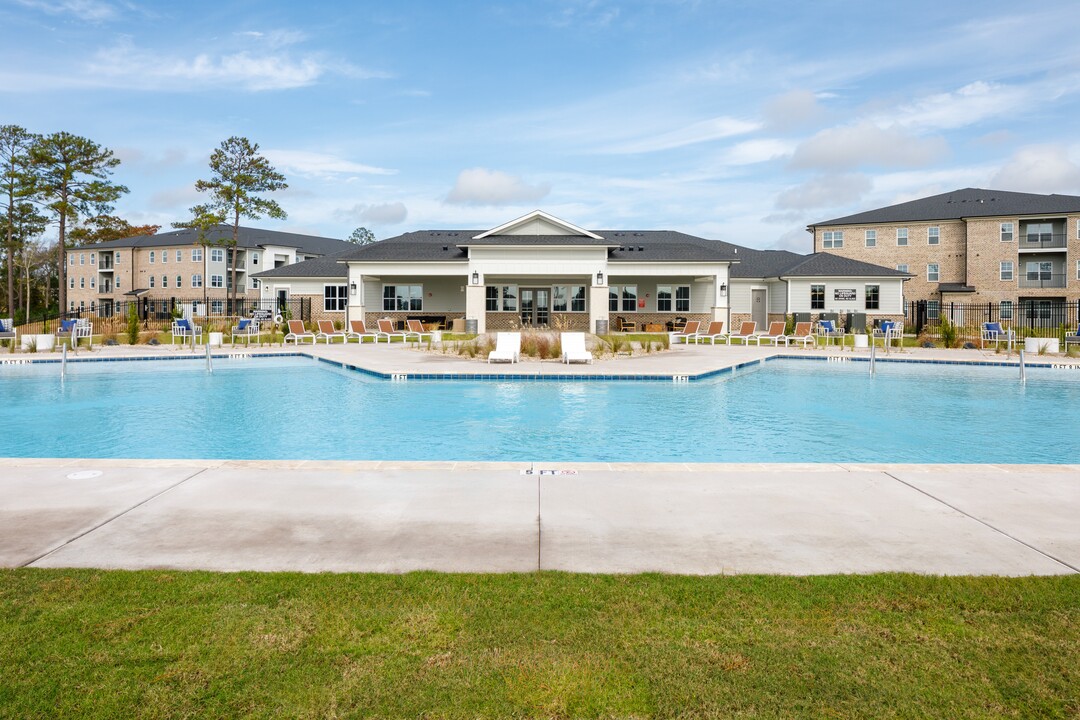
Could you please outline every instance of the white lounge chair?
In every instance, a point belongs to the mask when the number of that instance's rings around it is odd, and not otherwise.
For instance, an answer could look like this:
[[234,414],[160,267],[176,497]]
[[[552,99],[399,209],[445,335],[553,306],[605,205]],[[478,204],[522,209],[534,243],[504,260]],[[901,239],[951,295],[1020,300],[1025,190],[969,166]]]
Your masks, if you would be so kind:
[[393,321],[388,318],[378,320],[378,328],[376,342],[378,342],[378,337],[386,337],[388,345],[390,343],[392,337],[400,337],[405,341],[406,335],[403,331],[399,331],[394,329]]
[[193,339],[197,342],[201,338],[202,332],[202,327],[196,325],[191,321],[185,318],[174,319],[171,327],[172,343],[176,344],[179,339],[181,345],[185,344]]
[[762,341],[771,342],[777,346],[782,343],[787,346],[787,337],[785,334],[785,321],[774,321],[770,323],[769,330],[765,333],[756,335],[756,344],[760,346]]
[[731,334],[726,337],[727,343],[730,346],[732,339],[742,339],[745,345],[749,345],[752,340],[756,340],[757,336],[757,328],[756,321],[742,321],[738,334]]
[[1004,329],[1000,322],[984,322],[982,325],[980,344],[984,349],[987,343],[993,343],[996,349],[1000,343],[1004,342],[1007,344],[1010,339],[1015,340],[1011,329]]
[[290,339],[298,346],[304,340],[310,339],[313,345],[315,342],[315,334],[307,331],[301,320],[289,320],[288,323],[289,332],[284,336],[283,343],[287,344]]
[[696,340],[700,326],[700,321],[688,321],[682,330],[670,334],[670,343],[674,344],[681,340],[684,344],[688,344],[692,340]]
[[12,318],[4,318],[0,320],[0,340],[10,340],[15,344],[17,340],[17,329]]
[[378,338],[378,333],[367,331],[364,320],[350,320],[350,330],[345,335],[347,343],[350,338],[356,338],[358,342],[362,344],[365,337],[371,337],[376,343]]
[[407,329],[405,332],[405,340],[407,341],[410,337],[415,336],[417,341],[420,343],[425,335],[431,338],[431,333],[425,330],[421,321],[419,320],[407,320]]
[[237,325],[231,328],[231,337],[230,341],[232,345],[235,345],[237,337],[243,338],[246,345],[250,345],[250,341],[253,337],[258,339],[260,331],[258,321],[248,318],[243,318],[239,320]]
[[591,364],[593,361],[593,355],[586,349],[585,342],[585,334],[581,332],[561,332],[562,361],[567,364],[574,362],[583,362]]
[[520,359],[521,332],[498,332],[497,339],[496,349],[490,352],[488,358],[488,362],[498,361],[516,363]]
[[318,339],[323,338],[327,344],[330,344],[331,340],[338,337],[342,338],[344,344],[346,340],[346,334],[343,330],[339,330],[334,327],[333,321],[327,320],[321,320],[317,322],[318,331],[315,335],[315,342],[317,343]]
[[786,335],[784,344],[789,345],[793,343],[802,343],[804,348],[813,343],[816,347],[816,337],[813,333],[813,323],[809,322],[797,322],[794,331],[793,335]]
[[699,343],[706,341],[714,345],[717,339],[726,339],[728,334],[723,331],[724,321],[712,321],[706,331],[702,333],[698,333],[695,339],[695,343]]

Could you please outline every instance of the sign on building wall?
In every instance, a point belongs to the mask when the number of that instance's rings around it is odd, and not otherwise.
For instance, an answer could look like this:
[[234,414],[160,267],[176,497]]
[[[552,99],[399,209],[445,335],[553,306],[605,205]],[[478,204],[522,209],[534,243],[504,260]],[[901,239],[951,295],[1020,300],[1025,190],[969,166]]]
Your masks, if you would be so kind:
[[260,309],[256,308],[251,311],[252,319],[262,323],[270,320],[272,316],[271,310],[267,309]]
[[852,302],[856,300],[856,289],[834,289],[834,301]]

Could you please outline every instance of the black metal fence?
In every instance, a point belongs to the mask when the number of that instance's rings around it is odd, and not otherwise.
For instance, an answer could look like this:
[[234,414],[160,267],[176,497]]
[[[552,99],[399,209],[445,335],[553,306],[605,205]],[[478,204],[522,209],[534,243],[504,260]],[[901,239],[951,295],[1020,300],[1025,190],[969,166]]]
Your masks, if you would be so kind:
[[1004,328],[1012,329],[1019,337],[1060,337],[1074,332],[1080,322],[1080,302],[1051,299],[1025,299],[986,303],[954,303],[922,300],[909,302],[906,311],[906,325],[909,332],[939,334],[942,320],[946,319],[956,330],[961,340],[979,341],[983,322],[1000,322]]
[[19,328],[20,333],[48,333],[54,331],[64,319],[89,319],[93,322],[95,335],[123,334],[127,330],[129,314],[133,308],[141,331],[169,332],[174,317],[192,317],[198,323],[223,331],[232,326],[238,318],[248,318],[258,315],[268,318],[297,319],[307,322],[311,321],[311,297],[280,299],[252,299],[238,298],[234,300],[172,297],[166,299],[145,297],[121,301],[102,300],[93,309],[83,308],[72,311],[39,316]]

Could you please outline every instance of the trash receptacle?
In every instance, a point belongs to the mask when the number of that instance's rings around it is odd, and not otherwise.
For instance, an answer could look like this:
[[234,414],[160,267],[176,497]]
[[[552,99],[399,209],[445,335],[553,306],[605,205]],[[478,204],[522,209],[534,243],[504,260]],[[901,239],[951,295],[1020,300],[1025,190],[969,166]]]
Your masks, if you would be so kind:
[[847,314],[846,323],[846,329],[848,333],[865,333],[867,317],[866,313],[853,312]]
[[811,313],[805,312],[797,312],[793,314],[793,318],[795,323],[804,322],[811,322]]
[[609,332],[609,319],[597,319],[595,322],[595,335],[607,335]]
[[474,318],[465,318],[465,334],[478,334],[478,320]]

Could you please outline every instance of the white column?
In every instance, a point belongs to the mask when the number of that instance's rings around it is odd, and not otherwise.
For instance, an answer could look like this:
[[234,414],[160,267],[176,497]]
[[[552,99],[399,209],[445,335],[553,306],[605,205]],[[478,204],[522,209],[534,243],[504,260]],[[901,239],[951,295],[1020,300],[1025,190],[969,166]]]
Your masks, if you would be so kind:
[[712,316],[713,321],[723,321],[725,324],[725,328],[730,330],[731,324],[729,299],[731,292],[728,274],[725,267],[724,272],[718,273],[714,279],[714,299],[712,312]]
[[486,333],[486,292],[481,278],[481,284],[475,285],[471,284],[466,287],[466,310],[465,315],[466,319],[477,319],[477,333]]
[[592,333],[596,333],[596,320],[602,320],[609,321],[609,289],[606,285],[602,286],[595,285],[595,276],[594,274],[589,292],[589,327],[588,332]]

